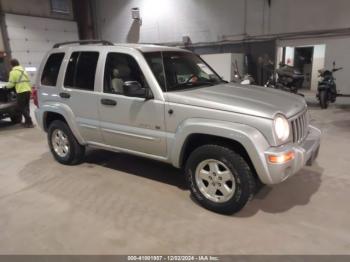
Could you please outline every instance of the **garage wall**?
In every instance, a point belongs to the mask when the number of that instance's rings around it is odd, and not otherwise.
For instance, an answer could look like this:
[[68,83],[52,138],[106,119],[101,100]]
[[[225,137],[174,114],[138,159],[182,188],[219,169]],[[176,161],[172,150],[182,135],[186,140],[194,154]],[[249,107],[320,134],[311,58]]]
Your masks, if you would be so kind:
[[[282,33],[301,32],[315,30],[350,28],[350,20],[347,15],[350,8],[350,0],[336,0],[332,1],[326,0],[288,0],[278,1],[272,0],[270,7],[267,0],[159,0],[95,0],[97,23],[100,33],[100,37],[117,42],[142,42],[161,43],[182,42],[182,35],[189,35],[193,43],[204,42],[214,42],[222,40],[241,40],[245,34],[252,36],[268,35]],[[132,22],[130,9],[134,7],[140,8],[142,23],[141,27]],[[325,19],[325,14],[331,19]]]
[[[272,4],[270,10],[270,20],[269,25],[271,29],[269,33],[277,34],[278,33],[284,33],[299,32],[317,30],[327,30],[349,28],[350,26],[349,12],[350,8],[350,1],[346,0],[335,0],[331,1],[327,0],[289,0],[277,1],[271,0]],[[252,0],[256,2],[260,0]]]
[[349,79],[350,61],[350,37],[334,37],[326,39],[325,38],[319,39],[315,38],[313,39],[305,39],[293,40],[279,41],[277,46],[299,46],[316,45],[320,45],[325,44],[325,65],[324,67],[329,69],[332,68],[333,61],[336,61],[336,66],[345,68],[343,70],[335,73],[336,80],[338,89],[342,93],[350,94],[350,83]]
[[[150,0],[146,1],[142,0],[103,0],[101,1],[96,1],[98,24],[102,38],[118,42],[125,42],[129,40],[136,40],[140,42],[147,42],[151,43],[160,42],[177,42],[182,41],[182,35],[188,35],[193,42],[218,41],[224,35],[229,35],[234,34],[239,35],[243,34],[244,15],[242,11],[244,8],[244,0],[221,0],[217,1],[207,0]],[[134,6],[140,8],[142,20],[142,26],[140,27],[132,23],[131,14],[131,10]]]
[[[42,59],[48,50],[49,51],[55,43],[60,42],[78,40],[78,31],[76,22],[45,18],[9,14],[5,14],[5,19],[11,52],[12,58],[17,58],[24,67],[32,67],[33,70],[38,69]],[[36,75],[36,71],[29,71],[31,81],[34,82]]]
[[[193,43],[218,42],[222,40],[240,40],[246,36],[274,36],[286,33],[299,33],[313,31],[343,29],[350,28],[349,12],[350,8],[350,1],[346,0],[285,0],[281,1],[271,0],[271,6],[268,0],[147,0],[95,0],[96,20],[100,38],[117,42],[168,43],[172,44],[181,42],[184,35],[188,35]],[[316,44],[326,44],[326,57],[325,66],[330,68],[334,59],[340,65],[348,69],[337,73],[337,80],[339,88],[342,92],[350,93],[350,83],[347,79],[346,73],[350,68],[350,35],[349,37],[300,40],[293,40],[287,43],[292,46],[299,41],[299,45]],[[131,11],[132,7],[139,7],[143,24],[140,26],[131,19]],[[217,53],[236,52],[236,50],[224,50],[225,45],[221,45]],[[212,49],[203,47],[203,51],[198,53],[213,53]]]
[[46,17],[73,20],[72,4],[71,0],[65,0],[68,6],[69,13],[65,14],[56,13],[51,11],[51,4],[50,0],[24,0],[26,1],[20,0],[0,0],[1,5],[3,13],[10,13],[34,16]]

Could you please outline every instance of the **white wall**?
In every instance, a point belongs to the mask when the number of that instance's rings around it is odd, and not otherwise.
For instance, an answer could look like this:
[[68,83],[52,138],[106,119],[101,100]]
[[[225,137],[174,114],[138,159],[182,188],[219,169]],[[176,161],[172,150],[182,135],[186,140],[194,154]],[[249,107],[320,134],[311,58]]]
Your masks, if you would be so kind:
[[242,76],[244,73],[243,65],[244,63],[244,55],[242,54],[225,53],[221,53],[219,54],[211,54],[201,55],[202,59],[206,62],[218,73],[220,77],[227,81],[231,81],[234,79],[235,61],[237,61],[237,64],[239,72]]
[[326,51],[325,68],[332,68],[333,61],[335,61],[337,67],[343,67],[344,70],[335,73],[337,87],[340,93],[350,94],[350,83],[349,79],[350,61],[350,37],[346,38],[336,39],[330,39],[326,41]]
[[[349,14],[350,6],[350,1],[346,0],[295,0],[271,1],[271,8],[266,0],[163,0],[96,0],[97,22],[101,37],[116,42],[126,42],[130,40],[134,42],[148,42],[155,43],[180,42],[183,35],[189,35],[193,43],[204,42],[213,42],[224,39],[242,39],[244,33],[253,36],[307,31],[314,30],[350,28]],[[141,27],[132,24],[131,11],[132,6],[140,8],[143,23]],[[247,16],[244,15],[247,9]]]
[[231,81],[231,74],[232,76],[231,69],[232,69],[231,65],[232,61],[232,57],[230,53],[225,53],[221,54],[215,54],[201,55],[202,59],[208,63],[223,79],[227,81]]
[[290,66],[294,66],[294,61],[295,51],[294,47],[291,47],[287,46],[286,48],[285,59],[285,63]]
[[325,59],[326,49],[326,45],[322,44],[323,45],[315,45],[314,48],[313,60],[312,69],[312,73],[311,88],[312,90],[316,90],[318,85],[319,77],[318,78],[319,72],[317,72],[325,67]]
[[[5,14],[5,21],[8,33],[10,49],[12,58],[17,58],[23,67],[32,67],[37,70],[44,56],[52,47],[56,42],[61,42],[78,40],[78,32],[77,23],[73,21],[69,21],[54,19],[9,14]],[[36,71],[28,72],[32,82],[35,82]]]

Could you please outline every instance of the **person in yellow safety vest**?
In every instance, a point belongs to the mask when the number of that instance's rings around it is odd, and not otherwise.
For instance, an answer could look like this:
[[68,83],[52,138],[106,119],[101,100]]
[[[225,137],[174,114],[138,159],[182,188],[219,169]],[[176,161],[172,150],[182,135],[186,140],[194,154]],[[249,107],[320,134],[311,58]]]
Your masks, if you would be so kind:
[[32,87],[27,73],[22,66],[20,66],[18,59],[12,59],[11,62],[12,70],[10,71],[8,85],[7,83],[7,88],[15,88],[17,95],[17,101],[18,107],[25,119],[24,127],[30,128],[34,127],[30,114],[30,99]]

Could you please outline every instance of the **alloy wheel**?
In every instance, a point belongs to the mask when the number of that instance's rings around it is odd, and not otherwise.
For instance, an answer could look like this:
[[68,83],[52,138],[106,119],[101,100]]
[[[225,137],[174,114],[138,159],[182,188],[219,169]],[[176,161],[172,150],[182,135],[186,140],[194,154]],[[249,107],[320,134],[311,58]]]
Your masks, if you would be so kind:
[[225,164],[220,161],[213,159],[209,159],[203,161],[197,166],[195,174],[195,179],[198,187],[201,192],[206,198],[210,200],[218,203],[222,203],[227,201],[231,199],[235,192],[236,186],[235,180],[234,176],[229,168]]
[[51,142],[54,150],[56,154],[60,157],[64,158],[65,157],[69,154],[70,150],[70,146],[69,141],[67,136],[62,130],[56,129],[55,129],[52,134],[51,138]]

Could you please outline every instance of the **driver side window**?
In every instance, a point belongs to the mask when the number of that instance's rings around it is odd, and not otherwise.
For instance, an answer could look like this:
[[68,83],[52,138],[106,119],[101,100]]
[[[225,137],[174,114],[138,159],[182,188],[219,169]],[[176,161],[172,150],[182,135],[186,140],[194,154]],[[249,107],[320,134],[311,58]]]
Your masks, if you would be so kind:
[[126,54],[120,53],[109,53],[107,56],[104,77],[104,93],[108,93],[115,94],[124,95],[124,86],[125,82],[132,81],[136,81],[140,83],[143,88],[148,88],[146,80],[138,64],[135,59],[131,56]]

